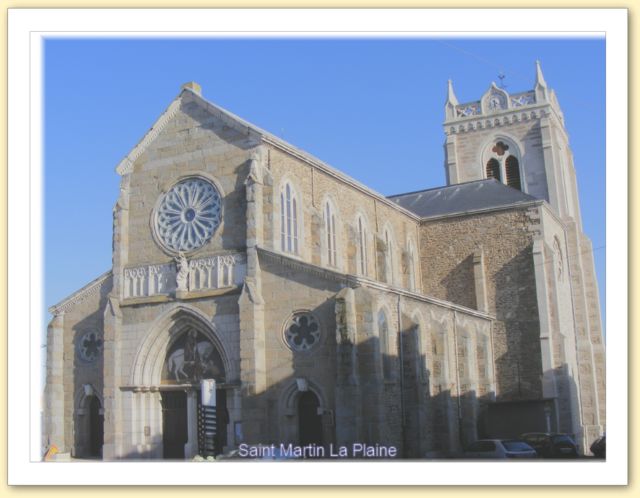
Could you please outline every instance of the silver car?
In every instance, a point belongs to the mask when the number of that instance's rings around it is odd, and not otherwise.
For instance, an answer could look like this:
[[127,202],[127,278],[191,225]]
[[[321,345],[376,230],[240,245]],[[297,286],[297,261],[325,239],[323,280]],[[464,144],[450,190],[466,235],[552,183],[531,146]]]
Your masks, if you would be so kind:
[[464,458],[479,458],[500,459],[523,458],[536,458],[538,453],[529,445],[521,440],[511,439],[486,439],[479,440],[471,444],[464,452]]

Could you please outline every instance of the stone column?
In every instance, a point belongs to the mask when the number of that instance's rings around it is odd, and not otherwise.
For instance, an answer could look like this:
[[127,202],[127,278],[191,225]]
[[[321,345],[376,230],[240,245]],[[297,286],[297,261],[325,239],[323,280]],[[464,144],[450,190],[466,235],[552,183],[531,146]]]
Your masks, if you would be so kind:
[[548,300],[549,292],[547,284],[546,271],[546,263],[544,253],[544,240],[541,238],[534,240],[532,252],[533,254],[533,264],[535,275],[537,302],[539,315],[541,358],[543,376],[542,381],[542,394],[544,398],[553,398],[557,397],[557,391],[554,372],[553,349],[551,330],[551,319]]
[[488,308],[486,284],[484,261],[484,254],[482,248],[477,248],[473,255],[473,261],[474,281],[475,287],[476,307],[479,311],[488,312]]
[[187,401],[187,417],[188,439],[184,449],[185,457],[186,459],[190,459],[198,454],[198,430],[197,396],[199,395],[199,391],[192,390],[186,393]]
[[445,172],[448,185],[456,184],[462,181],[458,170],[456,148],[457,135],[447,135],[445,143]]
[[[227,429],[227,446],[223,449],[224,453],[237,448],[238,444],[242,443],[244,439],[243,434],[243,427],[241,406],[242,392],[240,388],[233,388],[228,390],[227,391],[227,409],[229,413],[229,423]],[[236,437],[236,424],[238,424],[238,437]]]
[[266,432],[266,403],[264,399],[266,388],[266,367],[264,329],[264,302],[261,291],[261,278],[257,247],[262,244],[263,228],[263,168],[260,155],[256,152],[250,160],[249,173],[245,182],[247,203],[246,213],[247,227],[247,272],[239,302],[240,340],[240,379],[242,387],[242,420],[235,419],[242,423],[243,437],[246,442],[259,443]]
[[120,380],[121,370],[120,366],[121,354],[120,344],[121,340],[121,326],[122,317],[118,300],[113,297],[109,297],[104,314],[104,385],[103,390],[104,412],[104,435],[103,456],[104,460],[112,460],[123,456],[122,397],[120,389]]
[[337,445],[347,445],[358,441],[358,435],[361,430],[362,420],[360,394],[358,386],[358,378],[355,347],[356,339],[356,316],[354,291],[350,288],[344,288],[337,294],[335,308],[336,320],[337,366],[336,370],[335,413],[335,421],[336,441]]
[[588,281],[585,277],[584,267],[592,263],[587,259],[583,259],[583,252],[585,248],[582,238],[583,234],[579,231],[576,223],[572,221],[567,223],[568,256],[567,260],[570,276],[576,326],[576,339],[578,372],[574,372],[574,379],[580,400],[581,412],[579,416],[581,434],[576,434],[582,450],[586,450],[591,442],[602,433],[604,429],[600,424],[599,409],[598,383],[592,338],[592,327],[599,327],[599,320],[592,326],[589,307],[596,304],[593,298],[588,295]]
[[64,332],[63,324],[64,318],[63,313],[54,316],[48,326],[47,339],[47,371],[45,395],[45,421],[43,429],[43,443],[46,450],[55,444],[60,452],[67,452],[71,449],[65,447],[65,423],[64,410],[65,406],[63,374],[64,352],[64,344],[63,340]]
[[551,134],[551,127],[550,118],[544,117],[540,119],[540,129],[544,166],[547,180],[548,196],[548,200],[555,212],[560,213],[560,197],[556,165],[554,161],[553,146],[553,142]]

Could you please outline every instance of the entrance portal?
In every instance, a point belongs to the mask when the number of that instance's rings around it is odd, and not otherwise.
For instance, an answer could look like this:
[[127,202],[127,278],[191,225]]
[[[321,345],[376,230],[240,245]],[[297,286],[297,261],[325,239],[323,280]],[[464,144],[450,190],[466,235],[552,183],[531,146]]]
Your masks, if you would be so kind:
[[99,399],[95,396],[90,396],[89,403],[89,456],[94,457],[102,457],[102,452],[104,433],[104,416],[101,412],[101,407]]
[[162,391],[161,395],[163,430],[163,457],[166,459],[185,459],[185,445],[188,439],[187,402],[186,392],[182,391]]
[[320,404],[316,395],[312,391],[307,391],[300,394],[298,401],[299,440],[301,445],[318,444],[320,447],[323,443],[323,436],[322,419],[318,411]]

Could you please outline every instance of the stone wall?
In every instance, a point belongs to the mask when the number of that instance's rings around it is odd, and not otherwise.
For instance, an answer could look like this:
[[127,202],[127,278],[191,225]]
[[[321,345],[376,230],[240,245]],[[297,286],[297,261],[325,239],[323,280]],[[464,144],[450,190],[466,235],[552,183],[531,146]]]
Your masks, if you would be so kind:
[[483,265],[487,311],[497,317],[494,332],[494,349],[498,399],[536,398],[541,396],[541,369],[538,307],[536,299],[536,284],[532,254],[532,241],[539,218],[538,208],[532,207],[461,216],[455,216],[423,221],[421,228],[421,263],[424,293],[470,307],[477,307],[474,286],[473,255],[479,251],[483,253]]
[[[299,197],[299,204],[302,208],[300,244],[300,257],[307,262],[353,274],[361,274],[359,262],[357,227],[357,217],[361,215],[367,231],[365,276],[405,288],[409,288],[409,276],[408,245],[411,240],[414,248],[414,271],[419,272],[417,260],[419,251],[417,218],[386,199],[364,187],[357,188],[353,179],[343,180],[344,175],[333,175],[271,145],[267,153],[267,167],[272,177],[272,185],[265,189],[265,245],[271,249],[280,252],[280,190],[286,181],[290,182]],[[323,219],[323,210],[327,199],[331,200],[337,213],[336,222],[338,256],[336,265],[329,265],[326,256],[326,235]],[[383,266],[384,258],[380,253],[386,251],[384,233],[386,228],[391,236],[392,270],[388,276]],[[421,281],[418,274],[415,282]]]
[[242,250],[245,246],[245,202],[242,182],[248,172],[248,161],[251,152],[257,145],[256,139],[240,132],[194,101],[190,92],[183,94],[181,107],[135,161],[130,175],[128,193],[128,223],[125,229],[129,234],[126,261],[122,262],[123,266],[171,262],[171,257],[165,253],[155,241],[152,232],[152,213],[161,193],[165,192],[181,178],[195,174],[211,178],[219,189],[222,197],[223,213],[221,224],[209,243],[195,253],[199,258],[222,251]]
[[85,404],[86,398],[85,385],[92,386],[92,394],[99,398],[101,407],[104,407],[102,395],[103,383],[103,356],[100,350],[91,361],[82,356],[80,352],[82,339],[88,333],[95,333],[98,341],[104,342],[103,327],[103,314],[108,294],[111,290],[112,280],[111,275],[104,275],[70,297],[52,310],[54,315],[48,330],[47,373],[45,393],[45,423],[43,429],[45,439],[43,443],[45,447],[55,444],[61,452],[69,452],[74,455],[85,456],[88,450],[88,408]]

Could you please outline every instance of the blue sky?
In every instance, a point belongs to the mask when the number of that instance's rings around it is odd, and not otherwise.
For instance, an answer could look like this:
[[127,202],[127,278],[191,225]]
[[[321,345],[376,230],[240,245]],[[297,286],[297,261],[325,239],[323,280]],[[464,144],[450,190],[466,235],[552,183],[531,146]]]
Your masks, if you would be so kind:
[[111,267],[112,208],[119,194],[119,179],[114,167],[130,151],[178,93],[182,83],[193,80],[202,85],[204,97],[310,153],[385,195],[444,185],[443,122],[447,79],[452,78],[459,102],[477,100],[502,71],[507,91],[518,92],[533,89],[535,60],[540,59],[547,84],[555,90],[564,113],[577,172],[584,230],[592,240],[604,316],[605,264],[605,39],[415,39],[93,39],[48,39],[45,43],[44,79],[45,237],[45,305],[55,304]]

